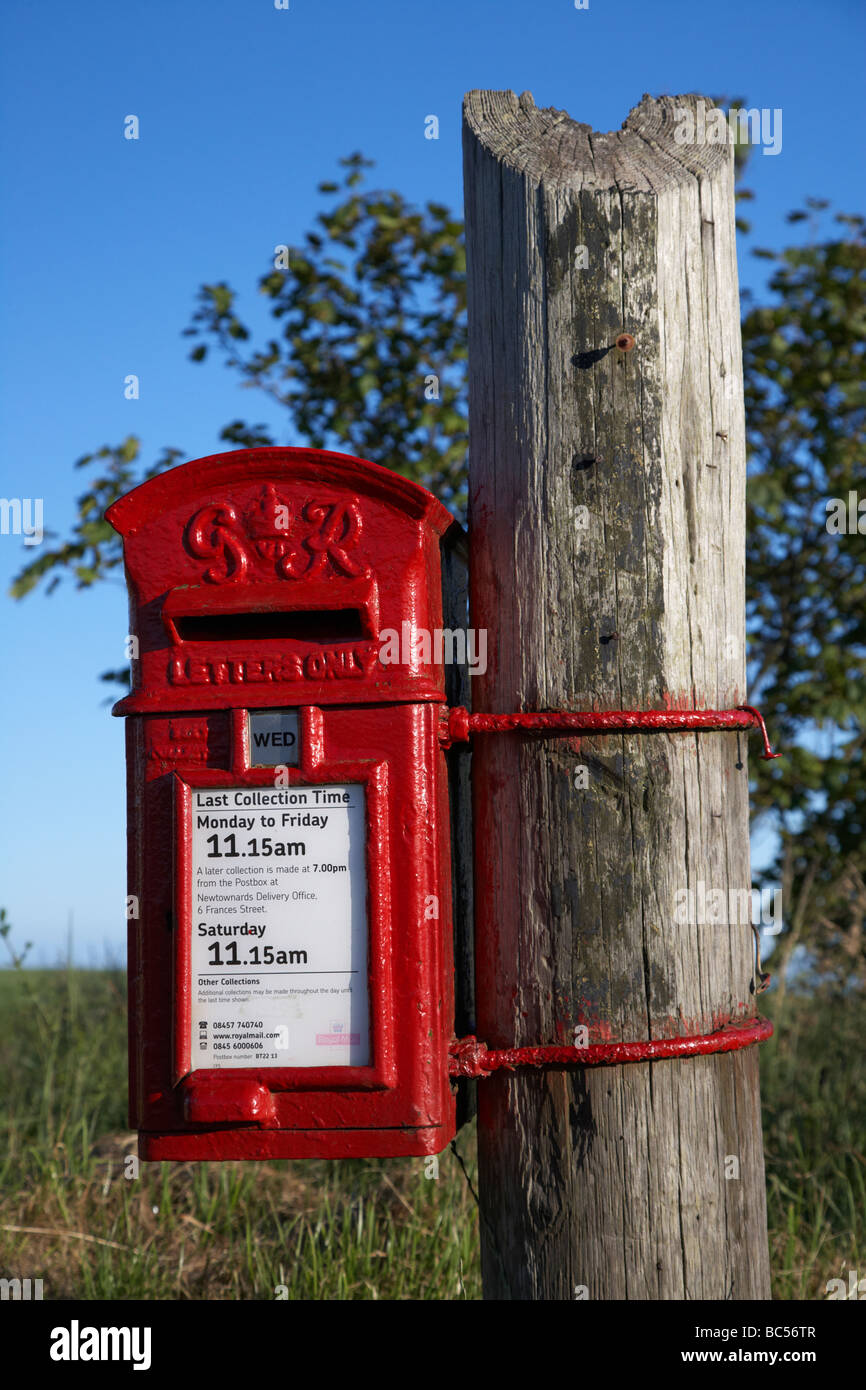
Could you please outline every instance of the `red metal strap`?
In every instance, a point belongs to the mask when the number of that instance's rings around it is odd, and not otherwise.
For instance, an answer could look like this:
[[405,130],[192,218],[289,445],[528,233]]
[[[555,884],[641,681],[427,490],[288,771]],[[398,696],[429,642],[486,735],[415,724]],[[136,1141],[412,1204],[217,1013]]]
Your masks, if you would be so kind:
[[462,707],[454,707],[447,712],[446,742],[467,741],[473,733],[494,733],[516,731],[582,732],[591,733],[628,733],[694,731],[729,731],[739,729],[759,728],[765,748],[762,757],[766,760],[782,756],[771,750],[763,717],[754,706],[742,705],[732,710],[567,711],[550,711],[538,713],[472,714]]
[[730,1021],[712,1034],[646,1041],[593,1044],[582,1048],[563,1046],[543,1046],[490,1050],[473,1036],[454,1041],[449,1046],[449,1075],[456,1077],[483,1077],[503,1068],[511,1070],[519,1066],[574,1065],[586,1067],[689,1057],[737,1050],[767,1040],[773,1033],[773,1023],[759,1016],[753,1019]]

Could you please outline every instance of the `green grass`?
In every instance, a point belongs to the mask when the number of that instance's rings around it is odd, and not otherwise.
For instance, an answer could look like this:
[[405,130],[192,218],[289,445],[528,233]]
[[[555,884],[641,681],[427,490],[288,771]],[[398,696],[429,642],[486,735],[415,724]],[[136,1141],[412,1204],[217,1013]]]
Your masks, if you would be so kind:
[[[279,1285],[290,1299],[443,1299],[480,1297],[477,1210],[459,1166],[450,1151],[439,1157],[439,1179],[426,1178],[424,1159],[202,1164],[141,1164],[137,1180],[123,1175],[136,1145],[126,1129],[126,1017],[124,977],[121,972],[43,971],[0,971],[0,1270],[6,1278],[43,1278],[45,1297],[101,1299],[273,1299]],[[473,1171],[472,1143],[461,1136],[460,1147]]]
[[[439,1157],[439,1180],[425,1179],[423,1159],[141,1165],[138,1179],[124,1176],[136,1144],[126,1128],[126,1013],[124,976],[121,971],[0,971],[0,1274],[43,1279],[46,1298],[127,1299],[273,1299],[279,1285],[290,1299],[475,1299],[481,1296],[477,1212],[464,1176],[450,1151]],[[835,1005],[817,998],[788,995],[782,1029],[760,1050],[771,1255],[776,1299],[824,1298],[826,1281],[855,1268],[866,1276],[866,1073],[862,1061],[866,1000],[859,996]],[[458,1141],[474,1184],[474,1135],[464,1130]]]
[[[783,1017],[777,1024],[776,1035],[761,1048],[761,1077],[771,1261],[776,1299],[823,1299],[828,1278],[847,1278],[849,1269],[856,1269],[866,1278],[866,1068],[862,1054],[866,1032],[866,997],[853,995],[839,1002],[802,994],[787,998]],[[763,1012],[773,1018],[774,1006],[771,995]]]

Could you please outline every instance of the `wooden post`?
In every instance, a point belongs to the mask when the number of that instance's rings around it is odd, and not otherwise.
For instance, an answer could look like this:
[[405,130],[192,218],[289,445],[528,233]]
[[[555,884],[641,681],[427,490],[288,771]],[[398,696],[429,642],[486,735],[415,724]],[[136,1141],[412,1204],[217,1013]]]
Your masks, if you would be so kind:
[[[644,99],[617,133],[601,134],[510,92],[471,92],[463,110],[469,295],[471,624],[488,630],[488,670],[473,679],[473,710],[731,708],[746,699],[744,616],[745,440],[731,148],[726,144],[676,142],[699,98]],[[473,742],[478,1037],[491,1047],[574,1042],[573,1028],[585,1024],[590,1042],[710,1033],[724,1018],[754,1015],[752,926],[719,906],[711,891],[750,890],[746,737],[734,732],[581,737],[517,734],[477,735]],[[485,1297],[504,1299],[753,1299],[770,1297],[756,1047],[726,1055],[598,1068],[526,1068],[479,1081],[479,1176]]]

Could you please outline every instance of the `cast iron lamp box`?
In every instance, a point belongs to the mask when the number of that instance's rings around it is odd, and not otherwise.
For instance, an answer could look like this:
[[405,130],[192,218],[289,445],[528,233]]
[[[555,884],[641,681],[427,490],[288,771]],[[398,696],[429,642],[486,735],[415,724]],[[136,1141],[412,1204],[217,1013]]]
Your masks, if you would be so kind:
[[440,1152],[455,1133],[455,1105],[448,1074],[448,1051],[453,1032],[453,962],[447,770],[440,737],[446,696],[443,665],[417,651],[407,664],[380,660],[380,632],[442,629],[441,545],[454,520],[431,493],[382,467],[347,456],[292,447],[233,451],[172,468],[115,502],[105,515],[122,537],[130,600],[130,631],[138,640],[131,692],[113,710],[127,719],[129,920],[130,1110],[143,1159],[244,1159],[408,1155]]

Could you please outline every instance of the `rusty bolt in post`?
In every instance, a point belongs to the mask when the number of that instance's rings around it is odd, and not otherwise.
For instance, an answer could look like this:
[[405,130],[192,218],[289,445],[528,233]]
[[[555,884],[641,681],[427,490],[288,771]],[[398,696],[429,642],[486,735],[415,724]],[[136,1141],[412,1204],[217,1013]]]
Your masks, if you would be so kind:
[[627,333],[622,333],[615,339],[615,346],[621,351],[625,353],[631,351],[635,345],[635,338],[631,335]]

